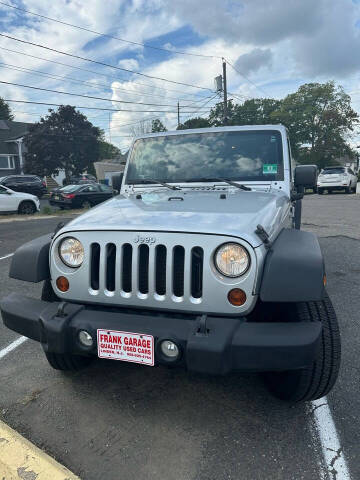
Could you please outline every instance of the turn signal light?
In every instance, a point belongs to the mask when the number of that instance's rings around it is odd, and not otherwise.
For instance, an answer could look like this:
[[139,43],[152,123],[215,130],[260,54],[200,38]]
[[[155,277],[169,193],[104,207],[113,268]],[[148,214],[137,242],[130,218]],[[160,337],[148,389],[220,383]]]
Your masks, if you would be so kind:
[[228,299],[231,304],[235,306],[239,306],[243,305],[246,301],[246,295],[244,291],[240,289],[236,288],[231,290],[230,290],[228,294]]
[[56,279],[56,285],[58,289],[62,292],[65,292],[69,290],[69,282],[67,278],[63,276],[61,276]]

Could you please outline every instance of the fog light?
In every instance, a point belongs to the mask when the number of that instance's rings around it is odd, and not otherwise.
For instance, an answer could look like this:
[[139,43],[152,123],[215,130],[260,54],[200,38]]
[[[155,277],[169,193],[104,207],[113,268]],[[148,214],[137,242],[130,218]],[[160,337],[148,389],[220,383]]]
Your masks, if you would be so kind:
[[65,292],[69,290],[69,282],[67,278],[63,276],[61,276],[56,279],[56,285],[58,289],[62,292]]
[[81,330],[78,335],[80,343],[85,346],[87,347],[91,347],[93,344],[93,339],[91,335],[86,331],[85,330]]
[[169,358],[174,359],[178,357],[180,352],[178,346],[173,342],[169,340],[164,340],[163,342],[162,340],[160,347],[161,347],[161,351],[164,355],[164,356]]
[[246,295],[244,291],[240,289],[236,288],[231,290],[230,290],[228,294],[228,299],[231,304],[235,306],[239,306],[243,305],[246,301]]

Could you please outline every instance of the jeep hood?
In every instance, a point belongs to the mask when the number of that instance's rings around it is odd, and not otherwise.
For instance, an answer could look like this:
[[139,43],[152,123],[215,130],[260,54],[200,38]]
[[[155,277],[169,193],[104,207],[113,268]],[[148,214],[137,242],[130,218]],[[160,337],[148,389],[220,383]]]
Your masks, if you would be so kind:
[[262,242],[255,232],[257,225],[261,224],[271,237],[277,232],[279,223],[283,222],[289,208],[289,200],[285,193],[278,191],[260,191],[226,190],[198,191],[194,190],[172,191],[161,189],[138,195],[117,196],[82,215],[67,224],[59,233],[75,231],[118,230],[130,230],[136,232],[148,232],[152,231],[217,234],[239,237],[245,240],[254,247],[259,246]]

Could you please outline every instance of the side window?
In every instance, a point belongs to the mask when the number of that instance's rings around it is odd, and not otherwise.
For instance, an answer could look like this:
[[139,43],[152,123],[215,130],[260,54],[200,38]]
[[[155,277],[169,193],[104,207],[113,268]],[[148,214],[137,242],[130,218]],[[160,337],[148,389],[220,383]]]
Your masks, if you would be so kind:
[[100,185],[99,187],[102,192],[107,192],[107,193],[111,191],[111,188],[109,186],[105,185]]
[[351,168],[348,168],[348,170],[351,175],[355,175],[355,174]]
[[0,185],[0,196],[2,194],[6,194],[6,189]]
[[98,192],[100,190],[96,187],[98,186],[88,186],[86,187],[85,187],[80,191],[84,193],[94,192]]

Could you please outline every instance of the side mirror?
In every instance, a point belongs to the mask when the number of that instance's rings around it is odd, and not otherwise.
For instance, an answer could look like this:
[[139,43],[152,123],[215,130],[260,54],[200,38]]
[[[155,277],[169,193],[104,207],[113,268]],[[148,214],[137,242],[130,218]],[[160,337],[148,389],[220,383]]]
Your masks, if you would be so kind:
[[295,168],[294,178],[294,182],[295,188],[302,187],[306,187],[311,188],[316,187],[317,183],[317,174],[318,170],[316,165],[300,165]]
[[123,178],[123,173],[120,173],[120,174],[112,176],[112,186],[114,190],[120,191]]
[[8,190],[6,190],[6,194],[11,195],[12,195],[12,192]]

